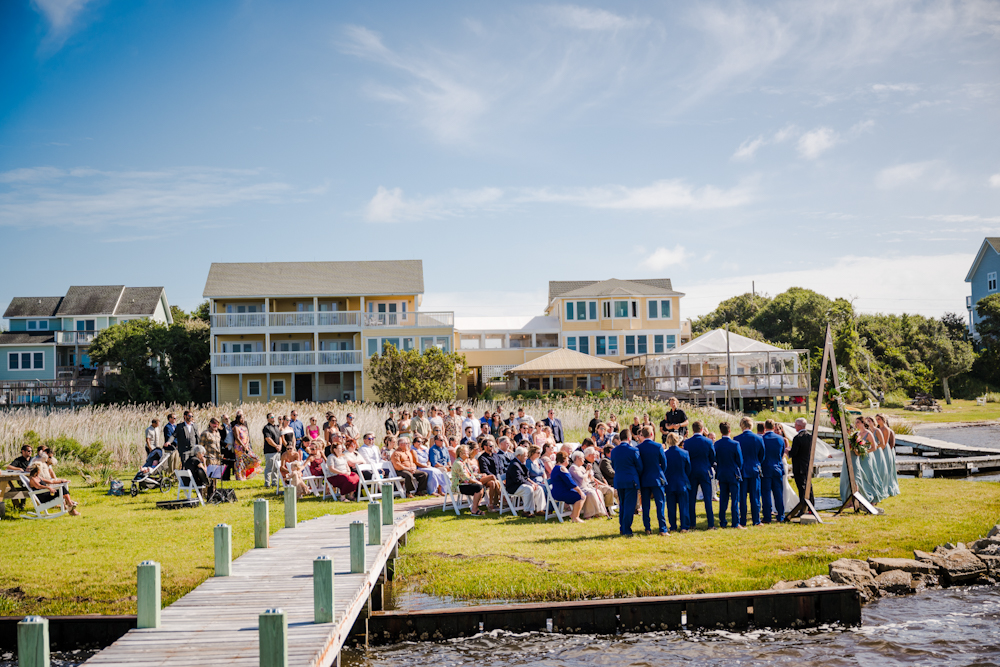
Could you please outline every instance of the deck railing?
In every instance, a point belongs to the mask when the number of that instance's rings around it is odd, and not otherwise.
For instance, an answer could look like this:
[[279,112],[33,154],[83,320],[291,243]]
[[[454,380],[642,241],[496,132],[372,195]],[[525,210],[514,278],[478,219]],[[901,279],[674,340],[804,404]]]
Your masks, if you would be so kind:
[[223,313],[211,315],[211,326],[215,328],[258,327],[263,327],[267,325],[267,313]]
[[300,351],[237,353],[216,353],[212,355],[212,366],[217,369],[228,368],[253,368],[266,369],[270,367],[332,367],[352,365],[360,365],[362,361],[362,352],[358,350],[340,350],[338,351]]
[[406,313],[366,313],[364,322],[366,327],[452,327],[454,323],[454,312],[408,312]]
[[99,332],[90,330],[90,331],[55,331],[56,344],[68,344],[72,345],[87,344],[91,343]]
[[321,311],[315,312],[230,313],[212,314],[211,319],[212,327],[216,329],[235,328],[279,328],[344,327],[359,328],[363,326],[371,328],[392,327],[445,328],[454,326],[454,312],[365,313],[358,311]]

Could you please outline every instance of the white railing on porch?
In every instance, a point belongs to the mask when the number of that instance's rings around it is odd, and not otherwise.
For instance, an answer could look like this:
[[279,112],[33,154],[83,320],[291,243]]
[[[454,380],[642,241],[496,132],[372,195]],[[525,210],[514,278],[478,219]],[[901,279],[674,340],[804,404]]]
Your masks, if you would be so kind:
[[322,366],[353,365],[362,364],[362,352],[359,350],[343,350],[339,351],[321,351],[317,353],[318,357],[318,365]]
[[233,368],[256,367],[262,367],[266,366],[266,353],[259,352],[253,353],[217,353],[212,355],[212,366],[219,368]]
[[267,313],[224,313],[211,315],[211,326],[215,328],[258,327],[263,327],[267,326]]
[[56,344],[68,344],[72,345],[81,344],[88,344],[92,342],[97,335],[97,331],[55,331]]
[[408,312],[406,313],[366,313],[364,321],[366,327],[452,327],[454,323],[454,312]]
[[212,364],[214,368],[260,368],[265,369],[271,367],[333,367],[353,365],[360,365],[363,359],[361,350],[342,350],[340,351],[322,351],[318,352],[310,351],[285,352],[223,353],[216,353],[212,355]]

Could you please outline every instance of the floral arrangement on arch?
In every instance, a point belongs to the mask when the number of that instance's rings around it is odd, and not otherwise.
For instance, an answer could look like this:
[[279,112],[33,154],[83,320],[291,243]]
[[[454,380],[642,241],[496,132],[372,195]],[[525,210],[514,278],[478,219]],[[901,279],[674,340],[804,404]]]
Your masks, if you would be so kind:
[[[843,417],[841,400],[849,388],[845,385],[838,390],[834,388],[832,379],[827,379],[824,385],[823,401],[829,415],[831,427],[836,432],[841,432],[841,421]],[[848,424],[849,441],[848,445],[853,454],[860,457],[867,456],[868,450],[866,443],[859,438],[859,434]]]

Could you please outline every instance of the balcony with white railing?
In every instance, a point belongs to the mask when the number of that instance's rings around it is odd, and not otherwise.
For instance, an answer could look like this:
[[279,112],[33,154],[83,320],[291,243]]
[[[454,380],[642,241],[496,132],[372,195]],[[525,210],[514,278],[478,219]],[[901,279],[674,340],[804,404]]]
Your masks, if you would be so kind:
[[55,339],[57,344],[68,345],[82,345],[91,343],[99,332],[93,331],[55,331]]
[[218,374],[227,374],[245,372],[315,372],[354,371],[362,369],[362,352],[358,350],[342,350],[338,351],[300,351],[237,353],[216,353],[212,355],[212,372]]
[[242,328],[263,327],[267,326],[267,313],[222,313],[211,315],[211,326],[214,328]]
[[295,330],[341,331],[357,331],[363,328],[450,328],[454,326],[454,314],[450,312],[363,313],[359,311],[322,311],[316,312],[229,313],[213,314],[210,322],[216,333],[261,333],[268,328],[284,332]]
[[392,313],[364,313],[364,326],[368,328],[396,327],[401,328],[448,328],[454,326],[454,312],[420,312]]
[[212,355],[212,366],[213,370],[220,369],[240,369],[251,368],[255,369],[267,367],[266,352],[253,352],[251,353],[217,353]]

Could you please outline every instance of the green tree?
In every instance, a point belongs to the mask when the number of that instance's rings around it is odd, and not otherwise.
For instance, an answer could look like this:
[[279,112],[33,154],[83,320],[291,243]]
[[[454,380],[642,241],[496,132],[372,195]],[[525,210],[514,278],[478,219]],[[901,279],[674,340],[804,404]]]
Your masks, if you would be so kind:
[[190,316],[192,319],[199,320],[209,325],[211,321],[210,316],[210,304],[209,300],[205,300],[196,308],[191,312]]
[[182,309],[174,304],[170,306],[171,317],[174,323],[181,323],[186,321],[190,319],[190,315]]
[[369,373],[372,378],[372,388],[382,401],[396,404],[418,402],[446,402],[456,398],[457,378],[464,376],[468,371],[464,356],[454,352],[448,354],[433,346],[422,354],[416,350],[402,351],[389,343],[385,343],[381,354],[372,356],[370,360]]
[[966,340],[967,336],[967,327],[965,319],[960,314],[949,312],[943,315],[941,321],[945,328],[950,339],[955,340]]
[[976,311],[980,320],[976,327],[976,329],[986,345],[991,347],[1000,342],[1000,293],[992,294],[979,300],[976,305]]
[[723,301],[711,312],[695,319],[692,324],[692,332],[695,336],[722,327],[727,323],[734,325],[747,326],[757,313],[769,304],[771,300],[768,296],[746,293]]
[[118,374],[115,382],[109,387],[108,396],[133,403],[148,402],[158,399],[159,387],[157,366],[160,360],[155,349],[155,340],[160,334],[160,329],[166,329],[163,325],[148,319],[137,319],[116,324],[101,331],[90,344],[89,357],[99,364],[106,364],[117,368]]
[[937,376],[941,379],[944,396],[947,404],[951,404],[951,395],[948,382],[950,378],[966,372],[972,368],[975,356],[970,342],[953,340],[946,334],[937,338],[933,341],[934,351],[931,358],[931,363]]

